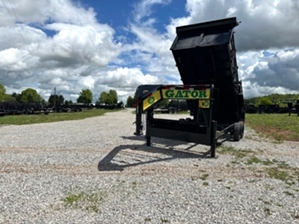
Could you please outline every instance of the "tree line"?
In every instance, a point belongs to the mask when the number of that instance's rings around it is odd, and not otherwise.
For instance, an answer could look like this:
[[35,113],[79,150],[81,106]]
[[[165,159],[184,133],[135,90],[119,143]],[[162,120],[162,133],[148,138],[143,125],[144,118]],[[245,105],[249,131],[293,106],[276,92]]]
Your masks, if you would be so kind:
[[[19,93],[6,94],[6,88],[0,82],[0,103],[12,103],[29,104],[33,103],[37,104],[42,104],[52,106],[71,105],[75,103],[69,99],[69,101],[64,99],[63,95],[51,94],[47,101],[41,97],[35,89],[28,88]],[[109,105],[118,103],[118,95],[116,90],[111,89],[107,92],[102,92],[95,103],[99,105],[102,104],[107,104]],[[82,89],[80,93],[78,99],[77,97],[76,103],[82,103],[86,105],[91,104],[93,100],[93,93],[88,89]]]
[[244,102],[247,105],[252,105],[257,107],[261,105],[277,105],[281,107],[286,107],[287,105],[287,103],[291,103],[295,104],[298,99],[299,101],[299,94],[270,94],[270,95],[258,97],[254,97],[249,99],[245,99]]

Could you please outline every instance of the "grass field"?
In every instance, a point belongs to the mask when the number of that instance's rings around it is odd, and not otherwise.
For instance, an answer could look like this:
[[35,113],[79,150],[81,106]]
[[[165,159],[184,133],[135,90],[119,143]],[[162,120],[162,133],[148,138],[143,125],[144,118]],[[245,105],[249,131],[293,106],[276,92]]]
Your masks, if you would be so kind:
[[107,112],[111,112],[111,110],[98,109],[93,109],[91,110],[84,110],[80,112],[55,113],[44,114],[28,115],[12,115],[0,117],[0,126],[3,125],[22,125],[27,124],[42,123],[53,122],[69,120],[78,120],[90,117],[99,116],[100,116]]
[[284,140],[293,141],[299,141],[299,118],[296,114],[292,114],[290,117],[288,114],[246,114],[246,125],[247,125],[257,131],[257,132],[262,134],[267,137],[273,138],[276,140],[280,141]]

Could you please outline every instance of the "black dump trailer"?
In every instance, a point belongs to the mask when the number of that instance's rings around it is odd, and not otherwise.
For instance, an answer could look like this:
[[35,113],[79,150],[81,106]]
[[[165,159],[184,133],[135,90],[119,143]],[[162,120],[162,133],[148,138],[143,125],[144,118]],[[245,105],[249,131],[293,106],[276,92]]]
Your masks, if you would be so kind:
[[[233,28],[238,25],[237,19],[235,17],[212,21],[184,26],[175,28],[177,35],[170,49],[171,50],[182,80],[182,85],[142,85],[137,88],[136,129],[135,135],[141,135],[143,127],[142,117],[142,113],[146,113],[146,137],[147,145],[150,145],[151,137],[159,137],[197,143],[211,146],[211,157],[215,157],[215,149],[217,144],[217,140],[225,135],[230,134],[235,141],[239,141],[243,137],[245,116],[244,101],[242,89],[242,84],[238,76],[238,70]],[[154,118],[153,106],[163,99],[175,99],[186,100],[189,108],[192,119],[171,120]]]

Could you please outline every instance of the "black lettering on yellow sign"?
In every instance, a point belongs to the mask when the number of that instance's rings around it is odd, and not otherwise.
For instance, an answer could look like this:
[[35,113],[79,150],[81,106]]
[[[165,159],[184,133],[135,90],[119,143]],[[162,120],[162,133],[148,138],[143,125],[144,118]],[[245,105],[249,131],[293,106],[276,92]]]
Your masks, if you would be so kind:
[[169,89],[167,90],[163,90],[163,97],[166,98],[175,98],[188,99],[192,98],[196,99],[199,98],[203,98],[207,99],[210,97],[209,90],[181,90],[173,89]]

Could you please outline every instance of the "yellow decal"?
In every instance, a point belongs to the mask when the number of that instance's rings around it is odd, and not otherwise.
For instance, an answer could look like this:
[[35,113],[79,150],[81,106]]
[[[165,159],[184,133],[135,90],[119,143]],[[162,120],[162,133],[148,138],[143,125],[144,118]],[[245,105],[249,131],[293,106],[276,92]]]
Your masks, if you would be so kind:
[[157,102],[161,99],[161,96],[160,91],[157,91],[145,99],[143,101],[143,111],[144,111],[151,106]]
[[181,99],[209,99],[210,97],[210,89],[202,90],[195,90],[185,89],[187,90],[181,89],[162,89],[163,98],[169,98],[174,99],[172,98]]
[[210,108],[210,101],[208,100],[199,100],[199,107],[202,108]]

